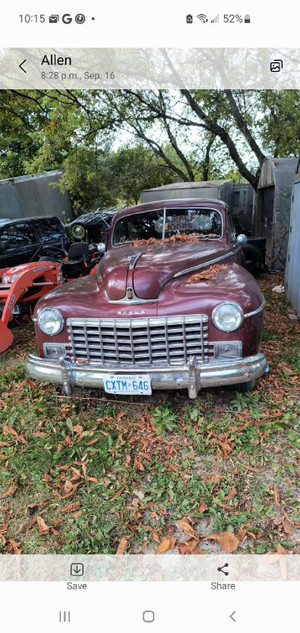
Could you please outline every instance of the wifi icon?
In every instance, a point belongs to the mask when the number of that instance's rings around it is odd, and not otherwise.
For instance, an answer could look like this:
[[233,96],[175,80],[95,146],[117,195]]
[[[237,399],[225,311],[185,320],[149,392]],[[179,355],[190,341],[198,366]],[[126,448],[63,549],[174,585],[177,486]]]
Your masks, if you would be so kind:
[[204,14],[200,14],[196,16],[198,17],[197,18],[201,21],[200,22],[204,23],[208,22],[208,19],[206,15]]

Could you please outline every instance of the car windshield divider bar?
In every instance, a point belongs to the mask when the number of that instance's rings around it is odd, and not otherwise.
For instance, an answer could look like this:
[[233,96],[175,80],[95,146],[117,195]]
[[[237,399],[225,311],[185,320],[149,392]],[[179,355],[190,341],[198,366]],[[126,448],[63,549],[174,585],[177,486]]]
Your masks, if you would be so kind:
[[164,207],[163,210],[163,224],[162,239],[165,239],[166,223],[166,207]]

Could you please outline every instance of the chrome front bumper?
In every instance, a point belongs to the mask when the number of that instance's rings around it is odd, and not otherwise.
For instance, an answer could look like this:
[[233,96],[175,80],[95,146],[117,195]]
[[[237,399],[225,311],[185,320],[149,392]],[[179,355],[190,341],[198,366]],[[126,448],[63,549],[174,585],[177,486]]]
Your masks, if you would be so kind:
[[251,381],[263,375],[267,368],[267,361],[264,354],[261,353],[230,362],[224,361],[215,361],[207,363],[198,363],[194,357],[186,365],[158,368],[151,367],[131,369],[122,367],[100,367],[93,365],[78,365],[71,362],[66,356],[55,362],[29,354],[26,359],[25,368],[31,378],[48,382],[62,384],[66,394],[70,395],[74,386],[96,388],[103,388],[104,377],[108,374],[123,374],[140,375],[144,373],[151,376],[152,389],[187,389],[190,398],[196,398],[200,388],[223,386]]

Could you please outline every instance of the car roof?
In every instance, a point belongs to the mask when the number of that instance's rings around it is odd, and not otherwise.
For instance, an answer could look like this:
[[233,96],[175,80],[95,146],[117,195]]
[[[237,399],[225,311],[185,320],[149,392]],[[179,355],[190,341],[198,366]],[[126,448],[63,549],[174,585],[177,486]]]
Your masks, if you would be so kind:
[[126,208],[117,213],[113,220],[116,221],[120,218],[127,215],[137,213],[144,211],[158,210],[164,208],[170,208],[199,207],[199,208],[212,205],[217,209],[218,208],[224,210],[228,207],[227,203],[221,200],[210,198],[180,198],[176,199],[169,199],[149,202]]
[[33,221],[42,221],[46,219],[57,220],[61,223],[61,222],[57,216],[52,216],[48,215],[50,216],[41,216],[43,217],[36,216],[13,219],[7,218],[0,219],[0,227],[5,225],[6,224],[15,224]]

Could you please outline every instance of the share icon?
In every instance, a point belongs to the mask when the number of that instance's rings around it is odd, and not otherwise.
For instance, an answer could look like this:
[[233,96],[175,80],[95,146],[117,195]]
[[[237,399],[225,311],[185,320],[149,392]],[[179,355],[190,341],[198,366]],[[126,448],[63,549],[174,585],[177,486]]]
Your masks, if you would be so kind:
[[224,571],[224,568],[229,566],[228,563],[226,563],[221,567],[216,568],[218,569],[218,573],[219,572],[225,573],[223,574],[226,575],[226,576],[230,574],[229,573],[228,571]]

